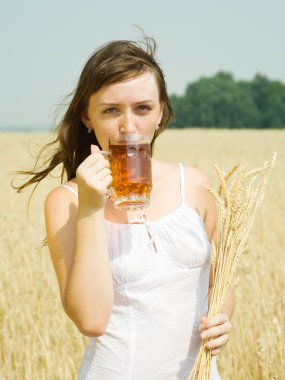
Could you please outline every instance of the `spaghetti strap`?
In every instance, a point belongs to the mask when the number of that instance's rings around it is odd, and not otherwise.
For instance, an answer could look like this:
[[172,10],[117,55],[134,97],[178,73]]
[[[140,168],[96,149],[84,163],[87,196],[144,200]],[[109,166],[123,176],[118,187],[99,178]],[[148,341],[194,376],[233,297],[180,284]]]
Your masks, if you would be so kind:
[[181,203],[184,204],[185,202],[185,181],[184,168],[182,164],[183,163],[179,163],[180,173],[180,189],[181,199]]
[[78,194],[77,193],[72,187],[68,185],[62,184],[63,185],[59,185],[66,188],[69,190],[78,198]]

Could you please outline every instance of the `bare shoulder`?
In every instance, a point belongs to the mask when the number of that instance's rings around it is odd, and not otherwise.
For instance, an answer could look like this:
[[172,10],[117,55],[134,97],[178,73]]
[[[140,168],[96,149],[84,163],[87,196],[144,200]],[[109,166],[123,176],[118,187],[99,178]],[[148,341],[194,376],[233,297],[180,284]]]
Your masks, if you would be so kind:
[[208,188],[213,186],[210,178],[208,174],[204,171],[196,167],[189,165],[184,165],[185,171],[185,185],[188,196],[192,199],[193,198],[200,215],[204,222],[205,227],[209,240],[213,238],[215,230],[216,224],[217,215],[216,204],[213,195],[209,192]]
[[[208,180],[209,182],[209,179],[205,172],[194,166],[183,164],[184,169],[186,174],[187,174],[188,179],[195,180],[195,182],[203,181]],[[153,160],[155,164],[155,170],[162,174],[173,172],[177,171],[178,166],[175,162],[175,164],[163,161]]]
[[[52,209],[60,207],[64,207],[64,206],[69,204],[70,202],[75,203],[77,199],[74,193],[73,194],[70,190],[63,186],[57,186],[48,193],[45,200],[45,211],[46,211],[51,208]],[[75,181],[76,180],[72,180],[65,183],[65,184],[76,192],[77,192],[77,185]]]
[[186,181],[191,182],[191,184],[195,186],[200,187],[204,190],[205,189],[205,185],[210,186],[211,186],[211,181],[207,173],[201,169],[197,167],[190,165],[183,165],[184,167],[185,173],[185,177]]
[[194,166],[188,165],[184,165],[185,177],[185,183],[186,193],[190,197],[189,201],[194,200],[199,211],[199,213],[204,220],[205,218],[210,194],[207,188],[212,186],[211,180],[206,172]]
[[158,161],[160,160],[153,159],[152,173],[154,178],[158,178],[161,179],[165,178],[165,176],[169,178],[169,174],[170,174],[174,173],[177,169],[177,165],[163,161]]
[[[68,224],[75,224],[76,217],[77,211],[77,197],[68,189],[62,186],[57,186],[48,193],[45,200],[44,207],[45,221],[47,236],[48,241],[61,229]],[[78,189],[70,181],[66,183],[76,191]]]

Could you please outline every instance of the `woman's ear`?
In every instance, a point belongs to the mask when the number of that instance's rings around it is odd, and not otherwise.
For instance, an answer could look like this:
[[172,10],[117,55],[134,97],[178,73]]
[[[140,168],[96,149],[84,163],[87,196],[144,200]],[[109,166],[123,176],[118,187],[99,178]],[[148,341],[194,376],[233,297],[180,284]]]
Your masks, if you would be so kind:
[[88,128],[92,128],[91,122],[89,118],[85,115],[81,117],[81,120],[86,127]]
[[160,112],[159,116],[158,125],[160,124],[163,116],[164,107],[164,103],[160,103]]

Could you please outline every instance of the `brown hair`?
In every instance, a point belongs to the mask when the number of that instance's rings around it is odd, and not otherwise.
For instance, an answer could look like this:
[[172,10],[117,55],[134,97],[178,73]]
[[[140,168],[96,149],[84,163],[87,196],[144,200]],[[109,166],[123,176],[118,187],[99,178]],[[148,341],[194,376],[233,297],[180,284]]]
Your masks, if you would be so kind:
[[[145,36],[142,43],[130,41],[122,40],[110,42],[102,46],[91,55],[84,67],[75,90],[70,95],[72,99],[63,118],[56,129],[57,137],[51,142],[46,145],[40,150],[34,169],[29,171],[20,171],[21,174],[32,176],[30,179],[20,186],[14,188],[19,192],[30,185],[36,184],[35,189],[40,182],[54,169],[60,164],[63,165],[61,173],[61,183],[65,174],[68,180],[75,177],[77,168],[90,153],[90,145],[95,144],[101,148],[94,133],[87,133],[87,130],[81,119],[87,109],[90,96],[106,85],[118,82],[135,77],[149,70],[154,73],[159,90],[160,101],[164,106],[163,116],[161,121],[159,130],[155,132],[153,140],[151,144],[151,151],[153,151],[153,145],[156,138],[173,118],[173,113],[167,91],[163,73],[155,59],[156,47],[156,43],[154,39]],[[46,154],[44,167],[37,168],[37,164],[45,151],[54,146],[56,147]]]

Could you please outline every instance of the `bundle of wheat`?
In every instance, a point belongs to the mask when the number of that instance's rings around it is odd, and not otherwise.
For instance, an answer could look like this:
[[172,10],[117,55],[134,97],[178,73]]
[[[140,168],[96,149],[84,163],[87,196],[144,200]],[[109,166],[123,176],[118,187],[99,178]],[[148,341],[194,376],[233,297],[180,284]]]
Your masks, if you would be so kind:
[[[213,285],[209,302],[208,318],[219,313],[225,299],[234,275],[240,257],[247,247],[247,239],[257,210],[262,202],[270,173],[275,163],[277,154],[276,152],[269,163],[267,160],[262,167],[257,169],[246,172],[246,166],[240,168],[240,164],[235,165],[226,175],[216,164],[215,168],[220,183],[218,191],[208,188],[215,199],[217,208],[217,236],[216,241],[211,242],[212,249],[211,254],[213,274]],[[212,356],[210,351],[206,346],[207,341],[203,341],[191,372],[186,380],[208,380],[210,377]]]

